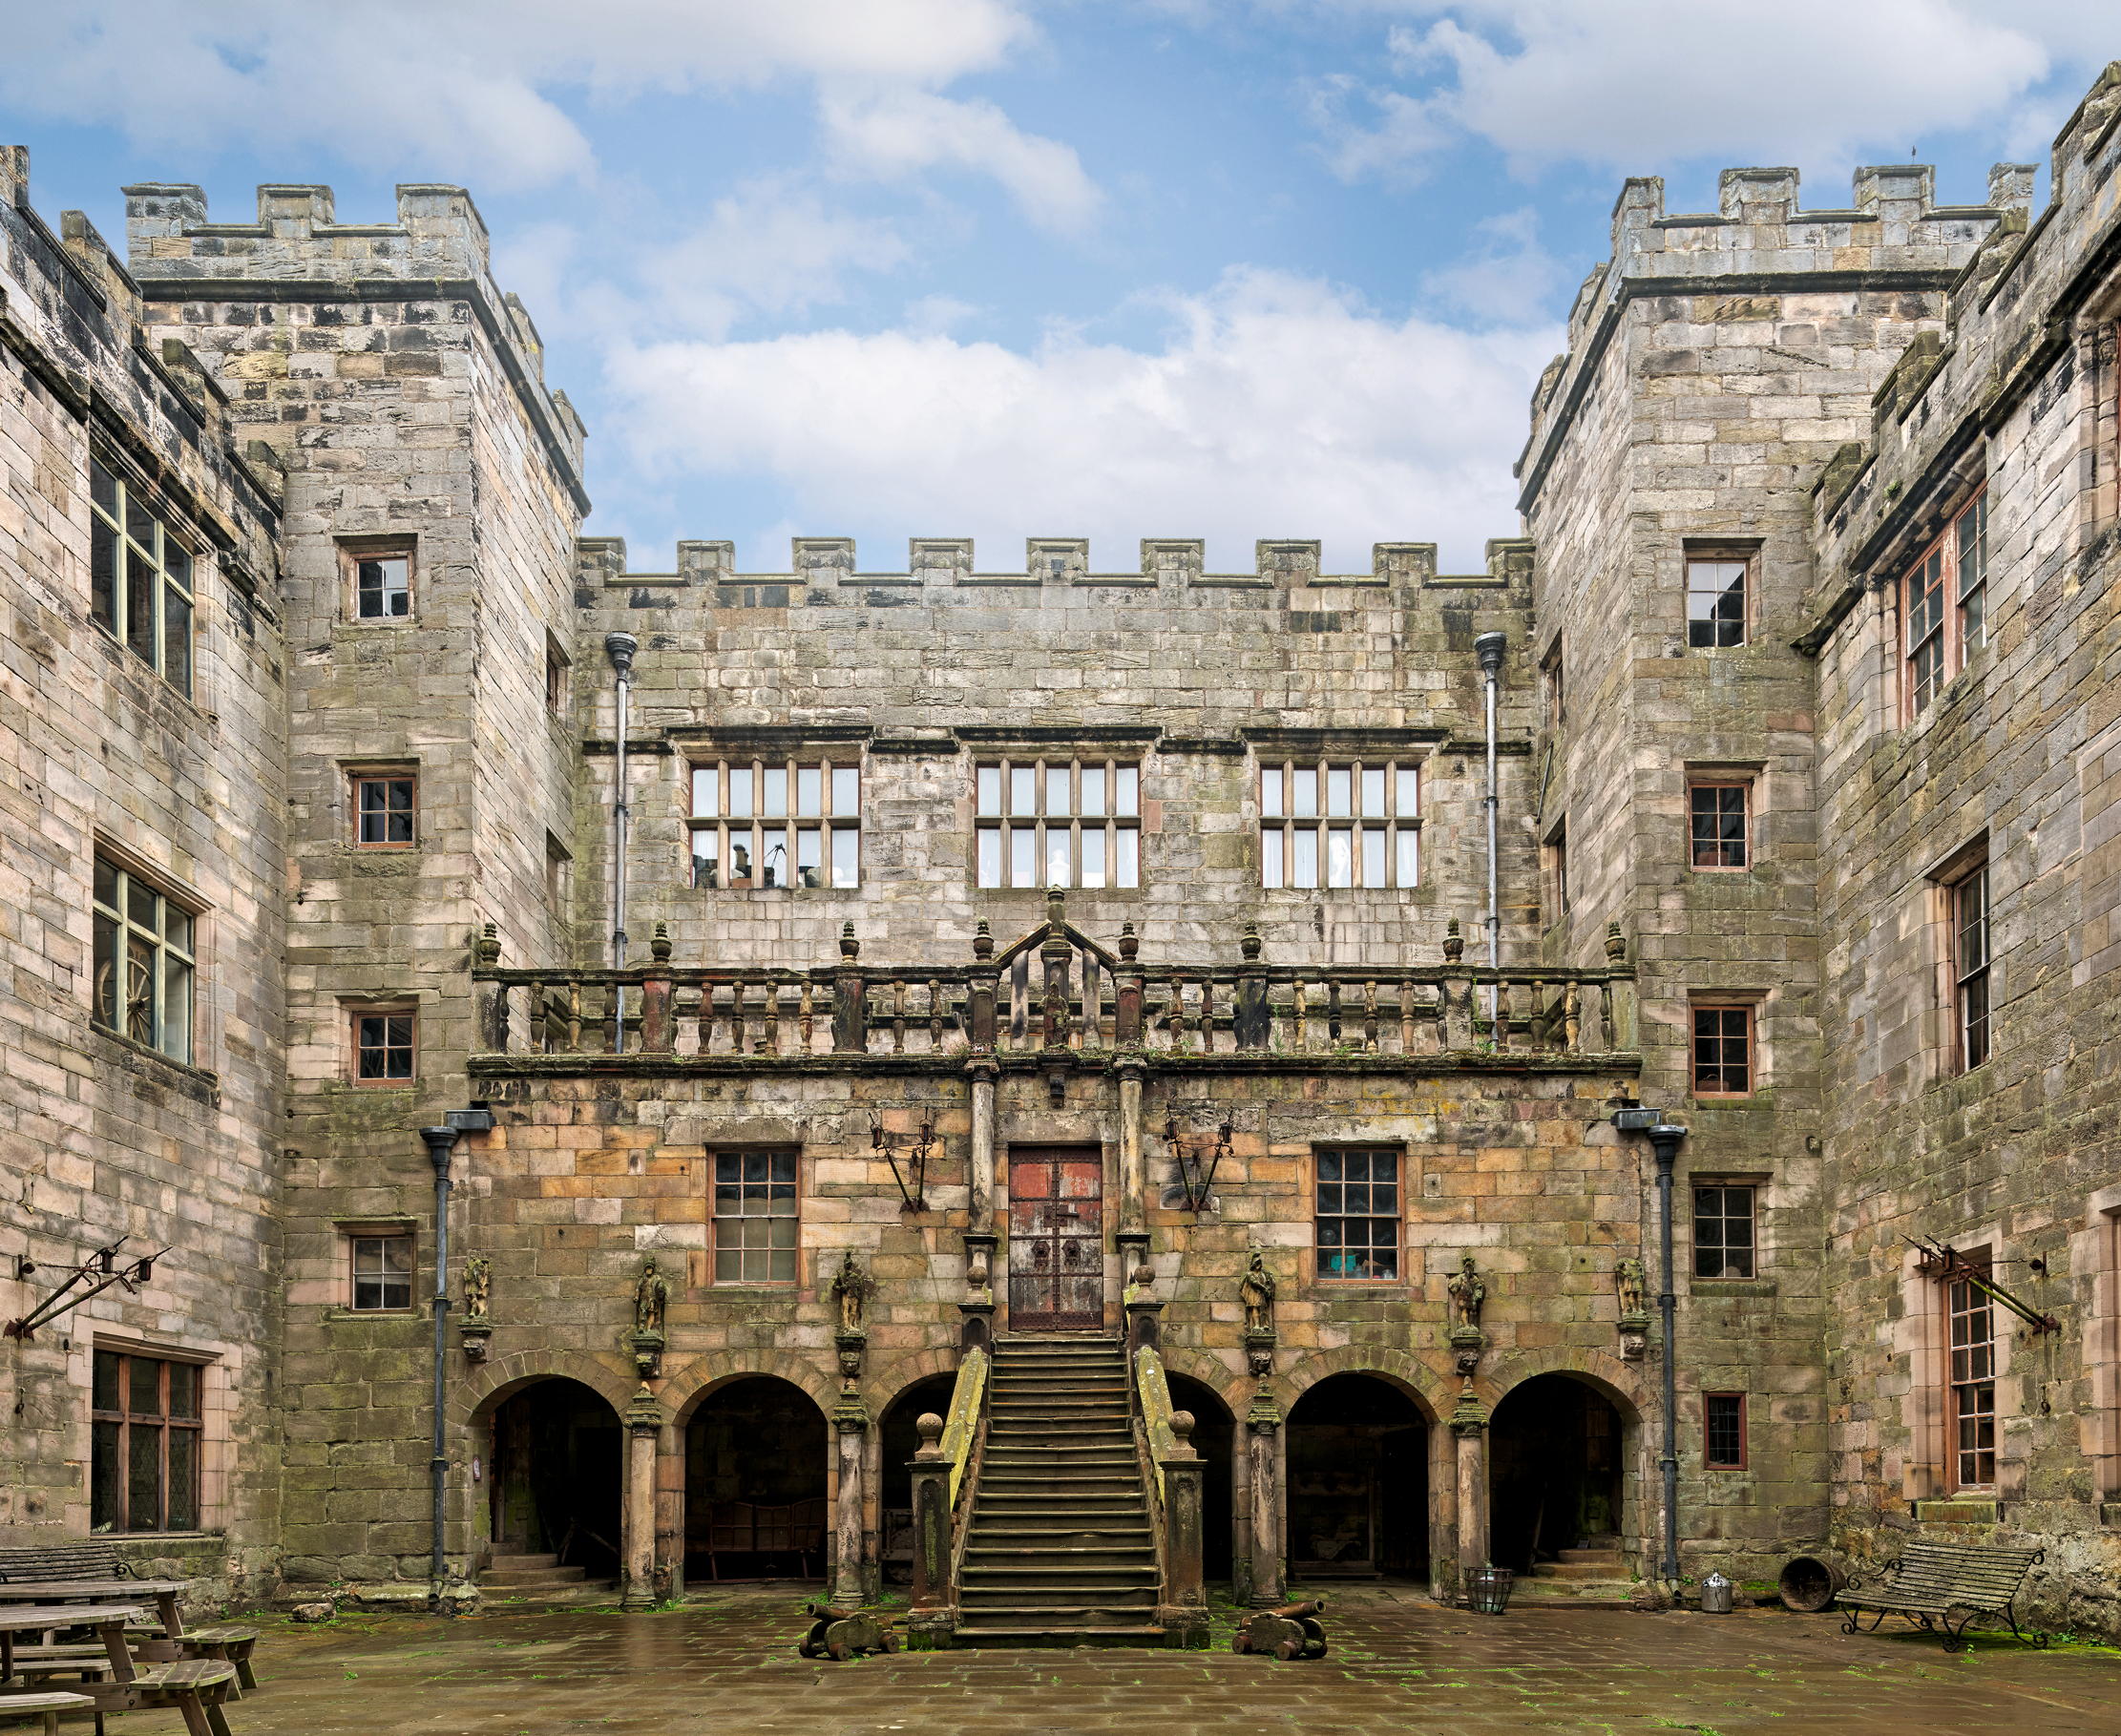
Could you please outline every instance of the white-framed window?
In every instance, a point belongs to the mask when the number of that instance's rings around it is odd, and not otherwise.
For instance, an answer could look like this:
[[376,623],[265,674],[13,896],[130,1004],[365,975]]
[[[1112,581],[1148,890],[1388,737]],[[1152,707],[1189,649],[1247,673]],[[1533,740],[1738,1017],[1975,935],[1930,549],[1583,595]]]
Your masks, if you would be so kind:
[[730,760],[694,763],[691,769],[691,883],[695,888],[734,889],[854,888],[860,880],[860,769],[857,760]]
[[416,1261],[414,1237],[409,1232],[392,1231],[346,1236],[350,1283],[349,1305],[354,1311],[401,1311],[412,1308]]
[[361,620],[390,621],[410,619],[413,614],[416,547],[410,541],[398,544],[343,545],[341,551],[351,617]]
[[1140,767],[1121,761],[1059,757],[982,762],[976,766],[976,883],[982,888],[1035,888],[1132,889],[1141,886]]
[[129,869],[98,855],[94,860],[92,1019],[96,1025],[186,1063],[193,1059],[194,914]]
[[1418,883],[1419,778],[1418,763],[1389,761],[1287,762],[1260,765],[1260,885],[1267,888],[1318,888],[1411,889]]
[[91,617],[187,697],[192,691],[194,585],[192,555],[129,479],[91,455]]

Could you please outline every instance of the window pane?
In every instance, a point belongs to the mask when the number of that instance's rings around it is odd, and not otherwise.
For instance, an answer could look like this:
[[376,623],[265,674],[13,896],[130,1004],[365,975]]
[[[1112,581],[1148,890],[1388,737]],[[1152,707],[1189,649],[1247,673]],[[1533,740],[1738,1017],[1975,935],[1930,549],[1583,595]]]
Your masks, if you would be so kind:
[[116,1528],[120,1515],[121,1471],[121,1426],[115,1422],[96,1422],[93,1428],[92,1452],[92,1528],[96,1531]]
[[157,624],[155,604],[157,577],[153,565],[141,552],[128,545],[125,554],[125,638],[128,647],[153,666],[157,657]]
[[788,840],[785,827],[770,826],[762,829],[763,854],[761,860],[761,885],[768,889],[788,885]]
[[998,826],[981,826],[977,832],[977,885],[983,888],[995,888],[1002,885],[1002,847],[1001,829]]
[[766,767],[764,771],[763,814],[768,818],[784,818],[788,815],[788,777],[786,766]]
[[1335,766],[1327,770],[1328,815],[1332,817],[1350,817],[1353,810],[1353,767]]
[[163,590],[162,652],[160,667],[165,678],[178,692],[189,696],[192,690],[192,630],[193,605],[184,596],[166,584]]
[[1362,800],[1361,812],[1366,817],[1382,817],[1386,812],[1386,768],[1379,766],[1365,766],[1362,771]]
[[1418,813],[1418,768],[1410,766],[1396,767],[1396,795],[1395,811],[1398,817],[1416,817]]
[[167,1526],[172,1531],[196,1530],[199,1522],[198,1504],[200,1431],[193,1429],[173,1429],[168,1432],[168,1464],[169,1494]]
[[127,1409],[133,1413],[159,1416],[162,1412],[161,1388],[161,1363],[152,1359],[136,1356],[129,1358],[129,1376],[127,1398]]
[[1284,832],[1279,826],[1268,826],[1261,830],[1261,846],[1262,886],[1269,888],[1280,888],[1284,882]]
[[1139,767],[1132,765],[1121,765],[1114,768],[1115,784],[1113,813],[1120,817],[1139,817]]
[[1070,787],[1071,782],[1070,767],[1063,765],[1048,765],[1046,772],[1046,813],[1050,815],[1070,815],[1073,811]]
[[753,812],[754,772],[750,766],[730,766],[727,773],[728,786],[728,813],[734,817],[750,818]]
[[1072,882],[1072,852],[1069,829],[1064,824],[1048,825],[1045,842],[1045,885],[1067,888]]
[[1399,888],[1411,888],[1418,885],[1418,832],[1411,827],[1401,827],[1396,831],[1396,857],[1395,882]]
[[1329,888],[1345,888],[1354,885],[1354,843],[1352,829],[1345,827],[1330,827],[1327,832],[1327,884]]
[[998,765],[980,765],[976,771],[976,812],[982,816],[998,816],[1001,812],[1001,768]]
[[1387,884],[1386,862],[1386,835],[1383,827],[1374,826],[1362,827],[1362,883],[1365,887],[1381,888]]
[[821,885],[822,855],[822,840],[819,827],[800,827],[796,834],[796,872],[794,884],[802,889],[815,889]]
[[1292,770],[1292,810],[1295,817],[1315,817],[1317,813],[1318,792],[1318,773],[1314,767],[1299,767]]
[[1036,767],[1019,765],[1010,767],[1010,813],[1017,815],[1030,815],[1036,813]]
[[1315,888],[1318,884],[1318,839],[1316,829],[1312,827],[1297,827],[1293,833],[1292,869],[1290,883],[1296,888]]
[[192,1021],[193,972],[191,966],[173,956],[165,958],[159,1042],[162,1052],[175,1059],[188,1063],[192,1057]]
[[92,519],[91,614],[93,621],[116,633],[117,620],[117,540],[116,532],[100,517]]
[[1082,856],[1080,885],[1087,889],[1102,888],[1105,884],[1106,833],[1102,826],[1092,826],[1082,829],[1080,846]]
[[859,884],[860,833],[856,827],[841,826],[832,829],[832,883],[835,888],[852,888]]
[[127,535],[152,554],[155,547],[157,525],[155,518],[130,486],[125,492],[123,516]]
[[817,766],[799,767],[796,774],[796,811],[799,816],[808,818],[821,816],[822,810],[823,789],[823,769]]
[[858,765],[834,765],[832,769],[833,815],[840,818],[854,819],[859,818],[859,792],[860,775]]
[[96,1022],[112,1030],[118,1029],[118,928],[116,919],[100,911],[94,916],[92,1015]]
[[122,1409],[122,1357],[112,1351],[95,1350],[93,1357],[92,1387],[92,1410],[115,1412]]
[[713,889],[719,885],[719,836],[715,827],[699,827],[692,831],[692,850],[693,862],[692,886],[701,889]]
[[696,767],[692,774],[692,812],[695,816],[711,817],[719,814],[720,767]]
[[1080,812],[1088,817],[1102,817],[1105,812],[1106,768],[1102,765],[1084,765],[1080,772],[1081,786]]
[[174,584],[188,596],[193,592],[191,554],[181,545],[165,533],[162,547],[162,563],[165,579]]
[[92,498],[95,505],[115,515],[117,510],[117,484],[115,476],[101,461],[92,456],[90,463],[90,474]]
[[1261,817],[1268,819],[1283,817],[1283,770],[1278,767],[1266,767],[1261,771]]
[[1137,827],[1125,826],[1117,829],[1115,837],[1117,858],[1113,883],[1117,888],[1131,889],[1140,885],[1140,835]]
[[1027,825],[1010,827],[1011,885],[1019,888],[1036,886],[1037,882],[1036,832]]
[[151,1045],[156,1041],[157,1020],[157,994],[156,948],[136,935],[128,938],[125,973],[124,1034],[133,1040]]

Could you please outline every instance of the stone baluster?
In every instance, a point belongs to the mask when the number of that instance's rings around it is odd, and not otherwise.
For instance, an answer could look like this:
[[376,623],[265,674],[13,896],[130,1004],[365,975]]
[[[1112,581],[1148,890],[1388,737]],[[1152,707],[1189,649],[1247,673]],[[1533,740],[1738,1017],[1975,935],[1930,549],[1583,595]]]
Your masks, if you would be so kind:
[[975,961],[968,989],[968,1039],[975,1054],[992,1054],[997,1042],[997,998],[998,973],[993,965],[994,943],[988,923],[983,919],[977,924],[974,943]]
[[765,1001],[762,1053],[778,1056],[782,1049],[783,1001],[783,987],[778,981],[769,981],[761,986]]
[[1506,979],[1499,977],[1495,985],[1492,1006],[1492,1020],[1489,1033],[1491,1045],[1499,1053],[1511,1047],[1511,1035],[1514,1014],[1511,983]]
[[665,922],[657,922],[651,942],[651,961],[642,977],[640,1043],[642,1053],[669,1054],[675,1047],[672,1018],[673,986],[669,963],[672,948]]
[[895,977],[892,980],[890,992],[891,1012],[892,1054],[904,1055],[908,1025],[907,1007],[907,980],[902,977]]
[[1582,1052],[1580,985],[1571,979],[1564,990],[1562,1021],[1563,1050],[1571,1054]]
[[868,1014],[866,986],[857,965],[860,947],[850,920],[845,923],[839,944],[842,962],[834,976],[833,1048],[835,1053],[866,1053],[868,1046]]
[[[1609,976],[1606,986],[1608,1000],[1606,1044],[1607,1051],[1628,1051],[1637,1047],[1635,984],[1629,977]],[[1604,947],[1610,972],[1626,967],[1628,949],[1618,920],[1609,922]]]
[[1293,980],[1292,993],[1292,1047],[1298,1052],[1308,1051],[1310,1047],[1307,981],[1299,975]]
[[1047,916],[1045,933],[1039,952],[1042,969],[1042,990],[1040,1007],[1040,1047],[1046,1051],[1065,1047],[1068,1034],[1068,976],[1074,948],[1066,935],[1063,896],[1058,889],[1050,889],[1047,895]]
[[532,1052],[541,1054],[547,1052],[548,994],[547,985],[541,978],[529,984],[529,1034]]
[[1443,947],[1445,973],[1439,982],[1439,1031],[1445,1050],[1469,1049],[1472,1045],[1472,1013],[1471,1000],[1474,989],[1470,976],[1462,972],[1463,942],[1457,917],[1449,918]]
[[1337,1046],[1343,1036],[1342,986],[1336,977],[1326,982],[1327,1004],[1326,1011],[1329,1048]]
[[1377,985],[1375,980],[1366,980],[1363,986],[1363,1022],[1364,1047],[1366,1051],[1375,1052],[1379,1049],[1379,1024]]
[[1136,962],[1139,942],[1131,921],[1123,926],[1119,948],[1122,964],[1116,982],[1114,1045],[1119,1049],[1140,1048],[1143,1042],[1144,983],[1142,973]]
[[1265,968],[1261,961],[1262,944],[1256,923],[1247,923],[1241,942],[1242,962],[1237,971],[1232,1024],[1236,1044],[1239,1050],[1258,1050],[1270,1046],[1272,1036],[1270,988]]
[[581,1054],[582,996],[582,985],[578,977],[568,982],[567,1012],[565,1024],[566,1037],[566,1054]]
[[941,1052],[945,1044],[945,991],[943,983],[939,979],[930,978],[927,983],[927,1004],[930,1052]]
[[814,984],[806,977],[800,988],[798,1015],[799,1023],[799,1052],[806,1055],[813,1053],[815,1036]]
[[1402,977],[1396,985],[1400,1049],[1403,1054],[1415,1054],[1417,1046],[1415,1003],[1416,999],[1416,987],[1412,979]]

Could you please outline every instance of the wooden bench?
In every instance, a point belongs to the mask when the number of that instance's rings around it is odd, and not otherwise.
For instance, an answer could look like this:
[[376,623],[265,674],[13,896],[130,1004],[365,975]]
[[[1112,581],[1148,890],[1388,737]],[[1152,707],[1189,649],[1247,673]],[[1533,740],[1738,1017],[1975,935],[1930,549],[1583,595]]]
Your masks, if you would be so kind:
[[[1900,1558],[1880,1570],[1890,1576],[1883,1585],[1865,1591],[1860,1580],[1852,1577],[1838,1597],[1847,1613],[1843,1632],[1876,1632],[1887,1615],[1903,1616],[1924,1631],[1937,1632],[1946,1652],[1964,1650],[1964,1631],[1976,1616],[2002,1617],[2015,1637],[2045,1648],[2049,1636],[2020,1630],[2012,1602],[2031,1569],[2045,1558],[2042,1549],[2012,1549],[1915,1541],[1905,1544]],[[1859,1624],[1862,1611],[1876,1612],[1868,1629]]]
[[57,1736],[60,1713],[93,1712],[95,1703],[89,1696],[69,1692],[30,1692],[0,1695],[0,1724],[38,1719],[45,1736]]
[[91,1540],[29,1548],[0,1548],[0,1580],[42,1581],[62,1580],[92,1580],[136,1578],[131,1566],[111,1543]]
[[[253,1627],[226,1624],[202,1627],[187,1627],[176,1642],[186,1657],[217,1660],[234,1664],[242,1691],[256,1690],[258,1684],[250,1662],[261,1631]],[[157,1631],[128,1630],[150,1642],[162,1638]]]
[[18,1689],[55,1675],[81,1676],[80,1687],[68,1696],[94,1713],[99,1730],[105,1714],[146,1708],[175,1708],[182,1715],[188,1736],[233,1736],[220,1706],[235,1687],[237,1672],[232,1663],[202,1658],[135,1666],[122,1681],[109,1659],[45,1656],[24,1651],[15,1658],[16,1675],[0,1684],[0,1714],[23,1699]]
[[707,1508],[704,1538],[711,1578],[720,1579],[719,1556],[794,1556],[805,1570],[814,1556],[822,1572],[827,1503],[821,1497],[806,1501],[776,1506],[732,1501],[711,1503]]

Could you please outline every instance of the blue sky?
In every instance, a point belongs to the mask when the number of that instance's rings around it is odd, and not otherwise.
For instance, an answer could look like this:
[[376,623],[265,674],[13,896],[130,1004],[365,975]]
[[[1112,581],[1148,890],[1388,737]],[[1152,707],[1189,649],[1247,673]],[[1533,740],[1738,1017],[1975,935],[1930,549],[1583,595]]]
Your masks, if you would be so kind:
[[388,217],[396,180],[453,181],[471,187],[494,236],[496,276],[525,298],[548,343],[548,369],[591,425],[592,532],[627,536],[636,570],[666,569],[678,536],[733,538],[746,570],[781,570],[789,534],[855,534],[865,569],[902,568],[908,535],[976,535],[982,570],[1018,568],[1025,535],[1089,535],[1096,567],[1130,569],[1141,535],[1207,537],[1211,567],[1248,568],[1254,536],[1318,536],[1334,570],[1366,569],[1373,540],[1436,540],[1456,568],[1516,528],[1510,474],[1529,392],[1581,277],[1606,251],[1608,212],[1625,174],[1664,175],[1670,210],[1712,208],[1722,165],[1796,163],[1814,205],[1845,204],[1851,166],[1917,157],[1938,164],[1940,199],[1977,203],[1991,160],[2044,161],[2051,135],[2121,40],[2121,0],[1787,0],[1773,10],[1723,0],[343,0],[327,5],[258,0],[0,0],[0,141],[29,144],[39,209],[83,208],[115,240],[128,180],[200,181],[218,218],[248,215],[257,181],[332,183],[343,220]]

